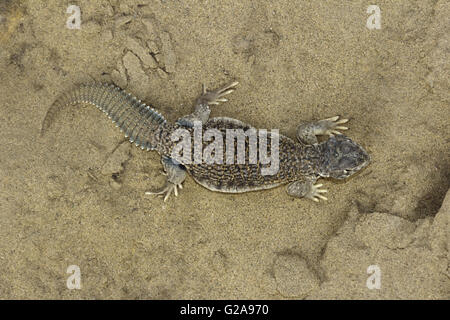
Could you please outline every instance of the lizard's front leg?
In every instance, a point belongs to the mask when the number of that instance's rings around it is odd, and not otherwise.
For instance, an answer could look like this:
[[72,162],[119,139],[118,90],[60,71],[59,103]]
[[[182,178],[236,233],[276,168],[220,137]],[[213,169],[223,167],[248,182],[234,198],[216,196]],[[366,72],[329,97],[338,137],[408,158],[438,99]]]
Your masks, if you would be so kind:
[[178,192],[177,188],[182,189],[182,183],[186,177],[186,170],[183,165],[168,157],[162,157],[161,161],[163,165],[165,173],[168,177],[164,186],[158,190],[152,191],[148,191],[144,194],[155,195],[164,195],[164,202],[166,202],[173,190],[175,196],[178,196]]
[[201,96],[196,100],[195,108],[194,112],[177,120],[177,122],[183,126],[190,127],[194,127],[194,121],[199,121],[205,123],[208,121],[211,110],[210,109],[210,105],[217,105],[221,102],[225,102],[228,100],[224,96],[229,94],[234,91],[236,86],[239,82],[234,82],[226,86],[212,91],[207,91],[205,86],[203,84],[202,92]]
[[299,141],[304,144],[310,145],[319,143],[318,142],[316,135],[327,135],[342,134],[337,130],[347,130],[347,127],[340,125],[348,122],[348,119],[339,119],[339,115],[334,117],[314,122],[302,123],[297,128],[297,137]]
[[307,198],[316,202],[320,199],[327,200],[327,198],[321,194],[328,192],[324,189],[320,189],[324,184],[315,184],[316,178],[311,180],[301,181],[295,181],[288,185],[287,189],[287,193],[291,196],[298,198]]

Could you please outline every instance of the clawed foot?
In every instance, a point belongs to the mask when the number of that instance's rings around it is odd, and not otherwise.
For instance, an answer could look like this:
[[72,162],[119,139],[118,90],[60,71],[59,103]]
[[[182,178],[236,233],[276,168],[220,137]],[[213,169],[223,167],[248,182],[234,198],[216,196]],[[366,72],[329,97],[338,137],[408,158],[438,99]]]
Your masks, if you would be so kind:
[[350,120],[348,119],[344,119],[338,120],[340,116],[337,116],[330,118],[319,121],[319,125],[324,125],[324,134],[326,134],[330,136],[342,134],[342,133],[337,130],[348,130],[348,127],[342,126],[340,125],[346,123]]
[[343,134],[339,130],[346,130],[349,128],[340,125],[346,123],[350,120],[346,119],[339,119],[339,115],[331,118],[326,119],[315,122],[311,122],[301,123],[297,128],[297,137],[300,142],[306,144],[313,145],[318,143],[317,136],[324,135],[328,135],[330,136]]
[[218,105],[219,103],[228,101],[224,96],[228,95],[236,89],[238,82],[232,82],[232,83],[224,87],[211,91],[207,91],[205,85],[202,86],[202,93],[196,101],[195,106],[195,111],[192,113],[181,118],[177,120],[177,123],[183,126],[188,127],[193,127],[195,120],[205,124],[208,120],[211,112],[210,107],[212,105]]
[[186,171],[183,166],[174,160],[170,158],[166,157],[162,157],[161,161],[163,165],[164,170],[161,174],[168,176],[165,185],[161,189],[153,191],[148,191],[144,194],[151,195],[159,195],[164,196],[164,202],[166,202],[170,196],[172,192],[178,197],[178,189],[176,188],[182,189],[182,183],[185,179],[186,175]]
[[217,105],[221,102],[225,102],[228,101],[224,96],[229,94],[233,92],[236,88],[238,82],[234,82],[222,88],[217,89],[213,91],[208,92],[205,86],[206,85],[202,85],[202,94],[198,100],[198,104]]
[[303,181],[299,180],[292,183],[288,185],[287,189],[287,193],[292,196],[298,198],[306,198],[314,201],[319,203],[319,200],[327,200],[327,198],[321,194],[328,191],[320,188],[324,185],[322,184],[314,184],[313,185],[314,181]]
[[322,193],[326,193],[328,191],[325,189],[321,189],[319,188],[323,186],[323,184],[315,184],[317,185],[312,185],[309,192],[305,195],[305,197],[316,202],[319,202],[319,199],[326,200],[324,201],[329,200],[324,196],[322,194]]
[[165,185],[162,188],[158,190],[152,191],[148,191],[144,193],[147,195],[159,195],[164,196],[164,202],[168,202],[167,201],[173,191],[175,196],[178,196],[178,188],[182,189],[182,184],[174,184],[170,182],[166,181]]

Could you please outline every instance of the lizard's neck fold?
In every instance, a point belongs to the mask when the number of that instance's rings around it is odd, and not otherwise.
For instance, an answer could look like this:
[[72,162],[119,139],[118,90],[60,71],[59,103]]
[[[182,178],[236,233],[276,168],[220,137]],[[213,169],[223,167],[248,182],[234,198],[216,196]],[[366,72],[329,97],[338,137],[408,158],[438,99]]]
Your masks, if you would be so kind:
[[296,164],[298,172],[300,176],[308,175],[313,176],[318,176],[320,171],[322,150],[320,144],[314,145],[306,145],[299,143],[296,146],[295,158],[293,159]]

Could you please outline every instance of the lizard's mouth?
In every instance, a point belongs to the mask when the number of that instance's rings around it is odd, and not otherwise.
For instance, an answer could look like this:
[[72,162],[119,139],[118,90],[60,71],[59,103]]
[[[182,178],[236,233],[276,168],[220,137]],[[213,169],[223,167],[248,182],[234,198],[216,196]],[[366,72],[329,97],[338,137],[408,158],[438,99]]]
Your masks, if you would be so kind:
[[343,169],[341,173],[333,174],[335,175],[331,174],[330,176],[337,179],[344,179],[349,177],[355,174],[366,167],[367,167],[370,162],[370,158],[369,154],[361,147],[359,146],[358,145],[359,149],[357,154],[352,154],[352,165],[345,169]]

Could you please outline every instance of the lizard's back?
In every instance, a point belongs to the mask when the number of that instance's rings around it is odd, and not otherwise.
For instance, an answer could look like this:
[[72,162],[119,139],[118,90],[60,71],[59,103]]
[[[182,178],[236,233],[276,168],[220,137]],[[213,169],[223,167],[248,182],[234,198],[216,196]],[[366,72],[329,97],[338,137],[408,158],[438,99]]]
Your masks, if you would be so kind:
[[[263,146],[270,162],[262,163],[260,155],[261,139],[259,139],[257,144],[252,146],[256,148],[257,158],[255,162],[250,160],[250,151],[252,147],[250,138],[245,135],[245,163],[238,163],[238,139],[232,139],[233,144],[232,148],[233,164],[227,159],[228,151],[226,135],[231,131],[240,130],[245,133],[250,129],[255,129],[255,136],[259,138],[259,130],[245,123],[235,119],[224,117],[217,117],[209,120],[203,127],[203,132],[212,129],[218,130],[223,138],[223,155],[221,164],[207,162],[184,164],[189,173],[198,183],[211,190],[230,193],[237,193],[272,188],[282,184],[298,180],[302,176],[313,174],[315,159],[315,153],[313,149],[302,145],[283,135],[278,134],[278,144],[277,157],[272,157],[272,149],[273,133],[267,131],[267,145]],[[273,165],[273,174],[262,174],[262,168],[267,170]],[[207,148],[211,141],[203,141],[203,151]]]

